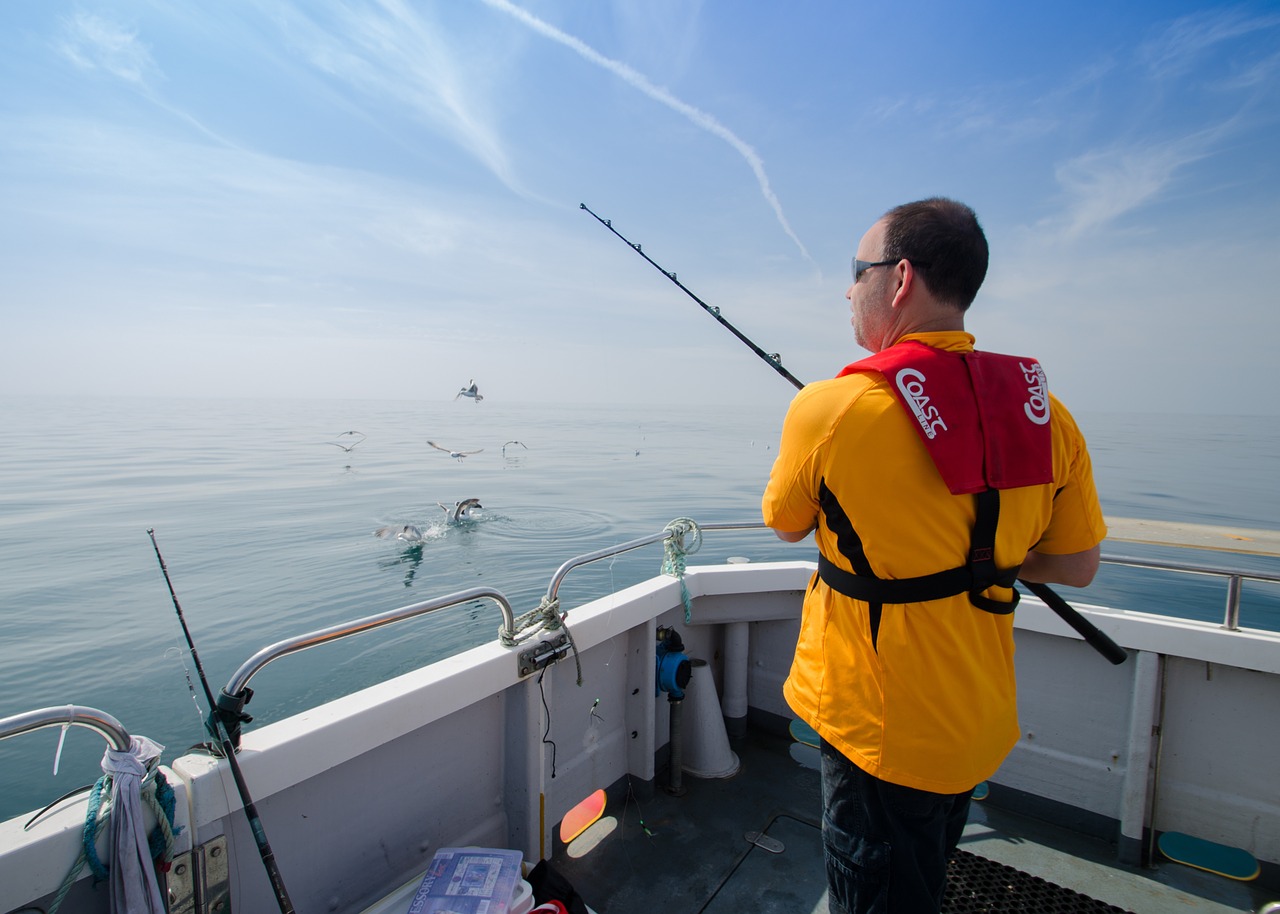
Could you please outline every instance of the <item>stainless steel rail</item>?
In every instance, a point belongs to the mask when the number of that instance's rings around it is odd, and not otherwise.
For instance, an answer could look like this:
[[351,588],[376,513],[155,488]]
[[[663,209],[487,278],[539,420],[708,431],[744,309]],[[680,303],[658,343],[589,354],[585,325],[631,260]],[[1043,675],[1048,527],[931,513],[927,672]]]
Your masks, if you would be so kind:
[[45,728],[70,725],[82,727],[99,733],[115,750],[129,750],[131,746],[131,737],[118,720],[105,712],[90,707],[74,705],[64,705],[39,709],[0,719],[0,740]]
[[[279,641],[260,650],[241,665],[223,690],[228,695],[236,696],[242,693],[253,676],[269,663],[286,655],[448,607],[480,599],[492,599],[502,612],[504,631],[514,633],[515,626],[514,612],[506,596],[493,589],[480,587],[452,594]],[[1233,630],[1239,629],[1239,606],[1243,579],[1280,584],[1280,575],[1208,565],[1152,560],[1122,555],[1102,554],[1103,563],[1224,577],[1228,579],[1228,593],[1224,627]],[[665,528],[659,532],[578,556],[563,563],[552,576],[546,595],[547,602],[555,601],[564,578],[574,569],[668,539],[673,534],[671,529]],[[698,524],[698,531],[761,530],[769,529],[761,522]]]
[[282,657],[320,645],[449,607],[482,599],[492,599],[501,611],[504,628],[508,631],[514,630],[514,614],[508,598],[500,592],[491,588],[477,587],[344,623],[279,641],[260,650],[241,665],[233,675],[223,691],[230,696],[240,696],[253,676],[268,664]]
[[[1177,572],[1222,577],[1227,579],[1227,595],[1222,627],[1232,631],[1239,630],[1240,606],[1243,580],[1249,580],[1270,583],[1280,583],[1280,574],[1275,574],[1187,562],[1172,562],[1105,553],[1101,557],[1101,561],[1107,564],[1156,569]],[[560,585],[569,572],[575,568],[618,555],[668,538],[672,534],[667,528],[660,532],[570,559],[560,566],[554,574],[547,592],[547,601],[556,599]],[[740,523],[699,524],[701,531],[768,529],[762,522]]]
[[[665,528],[661,532],[576,557],[563,563],[553,575],[547,593],[546,601],[551,602],[556,598],[560,585],[569,572],[575,568],[624,553],[666,539],[673,534],[671,530]],[[714,531],[760,529],[768,529],[763,522],[745,522],[743,523],[723,523],[697,524],[700,531]]]
[[1103,553],[1101,560],[1107,564],[1163,570],[1184,573],[1222,577],[1227,578],[1227,594],[1222,628],[1232,631],[1239,631],[1240,604],[1243,580],[1280,584],[1280,574],[1185,562],[1166,561]]

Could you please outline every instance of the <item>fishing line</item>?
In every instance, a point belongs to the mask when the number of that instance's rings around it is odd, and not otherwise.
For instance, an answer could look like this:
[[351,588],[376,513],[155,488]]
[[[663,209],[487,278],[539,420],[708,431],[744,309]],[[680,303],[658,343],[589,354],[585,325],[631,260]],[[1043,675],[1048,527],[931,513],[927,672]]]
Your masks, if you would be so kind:
[[[1116,642],[1086,619],[1046,584],[1019,580],[1020,583],[1041,600],[1065,622],[1081,635],[1087,643],[1113,664],[1122,664],[1128,655]],[[718,308],[710,306],[677,280],[675,273],[667,271],[642,251],[641,245],[632,242],[612,227],[610,220],[603,219],[582,203],[579,207],[588,213],[669,279],[774,369],[800,390],[806,386],[783,367],[777,353],[767,353],[721,316]]]
[[278,869],[263,826],[236,757],[235,749],[219,713],[168,571],[152,528],[148,528],[147,533],[150,538],[167,586],[200,681],[210,708],[210,715],[207,726],[210,732],[221,744],[223,755],[227,760],[247,818],[276,899],[282,914],[294,914],[294,909]]
[[[195,715],[200,723],[200,729],[203,734],[208,735],[208,726],[199,704],[190,670],[184,659],[184,651],[176,645],[166,650],[164,656],[173,656],[177,658],[184,675]],[[201,744],[213,748],[206,742]]]

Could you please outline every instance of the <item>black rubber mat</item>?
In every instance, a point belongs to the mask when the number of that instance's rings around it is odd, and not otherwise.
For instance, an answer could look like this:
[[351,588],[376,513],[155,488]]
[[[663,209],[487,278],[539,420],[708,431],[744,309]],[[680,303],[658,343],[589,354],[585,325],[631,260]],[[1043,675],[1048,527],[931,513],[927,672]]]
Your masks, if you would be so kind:
[[1038,914],[1132,914],[1122,909],[983,857],[959,849],[949,864],[947,890],[942,909],[943,914],[1003,914],[1007,912],[1034,912]]

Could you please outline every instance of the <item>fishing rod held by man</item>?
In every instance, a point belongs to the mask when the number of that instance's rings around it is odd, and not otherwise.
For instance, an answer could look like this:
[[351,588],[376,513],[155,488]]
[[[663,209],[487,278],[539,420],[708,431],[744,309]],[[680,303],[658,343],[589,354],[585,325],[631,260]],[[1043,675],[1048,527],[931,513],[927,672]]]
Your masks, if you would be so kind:
[[[1045,584],[1019,581],[1086,640],[1093,647],[1113,664],[1122,663],[1127,656],[1126,652],[1107,635],[1090,622]],[[668,278],[720,323],[728,329],[771,367],[801,391],[806,385],[783,367],[778,353],[768,353],[721,316],[719,307],[710,306],[678,280],[674,271],[668,271],[643,252],[640,245],[632,242],[615,229],[609,220],[602,218],[582,202],[579,207],[588,213]]]
[[709,305],[678,280],[675,272],[666,270],[644,252],[640,244],[632,242],[612,227],[611,220],[604,219],[592,211],[585,203],[581,203],[580,208],[588,213],[642,257],[693,300],[718,322],[732,333],[782,376],[794,385],[798,390],[805,386],[782,365],[779,354],[766,352],[741,332],[720,313],[720,309]]

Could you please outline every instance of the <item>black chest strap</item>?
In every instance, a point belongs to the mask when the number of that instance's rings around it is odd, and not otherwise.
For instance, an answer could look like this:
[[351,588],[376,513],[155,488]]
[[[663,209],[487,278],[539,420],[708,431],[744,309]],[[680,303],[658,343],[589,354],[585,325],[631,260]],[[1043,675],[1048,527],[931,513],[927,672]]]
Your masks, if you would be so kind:
[[927,575],[902,579],[880,579],[872,572],[860,540],[847,515],[823,482],[820,488],[820,502],[829,527],[836,536],[838,547],[858,573],[849,573],[819,553],[818,575],[832,589],[848,597],[872,604],[900,604],[931,601],[967,593],[972,604],[979,609],[996,614],[1012,613],[1021,597],[1015,588],[1010,601],[993,600],[982,594],[991,586],[1014,587],[1020,567],[998,569],[994,560],[995,535],[999,516],[999,491],[991,488],[976,494],[977,510],[970,544],[969,561],[964,565]]

